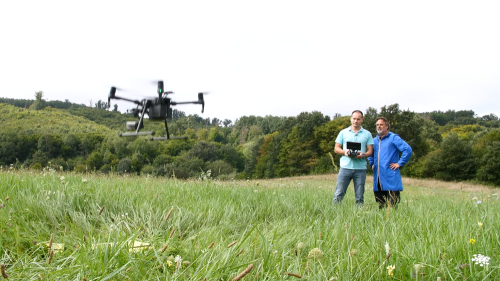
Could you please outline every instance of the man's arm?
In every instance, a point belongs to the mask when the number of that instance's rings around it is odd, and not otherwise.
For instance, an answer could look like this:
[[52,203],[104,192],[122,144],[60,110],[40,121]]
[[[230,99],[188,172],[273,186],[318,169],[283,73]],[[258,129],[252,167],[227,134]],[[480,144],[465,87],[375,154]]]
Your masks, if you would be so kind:
[[337,154],[347,156],[346,154],[347,152],[348,151],[344,151],[341,144],[339,143],[335,143],[335,147],[334,152]]
[[397,164],[401,167],[405,165],[408,162],[412,155],[412,148],[402,139],[398,136],[396,135],[394,139],[394,143],[398,149],[401,153],[401,156]]
[[369,157],[373,155],[373,145],[367,145],[366,154],[365,152],[365,157]]
[[407,163],[412,155],[412,148],[402,139],[397,135],[396,135],[393,142],[399,151],[401,152],[401,156],[398,162],[389,164],[390,168],[393,170],[400,168]]

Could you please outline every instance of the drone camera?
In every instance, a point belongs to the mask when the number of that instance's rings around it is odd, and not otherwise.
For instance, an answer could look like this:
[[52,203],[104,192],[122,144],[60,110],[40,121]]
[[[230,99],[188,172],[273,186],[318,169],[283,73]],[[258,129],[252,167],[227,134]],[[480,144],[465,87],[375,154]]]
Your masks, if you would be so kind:
[[[126,129],[129,130],[136,130],[139,124],[139,122],[135,121],[127,121],[126,124]],[[140,129],[144,128],[142,121],[141,123]]]
[[150,107],[149,112],[149,119],[153,121],[157,121],[164,120],[167,114],[168,108],[169,107],[167,104],[163,104],[159,103],[161,104],[155,104]]

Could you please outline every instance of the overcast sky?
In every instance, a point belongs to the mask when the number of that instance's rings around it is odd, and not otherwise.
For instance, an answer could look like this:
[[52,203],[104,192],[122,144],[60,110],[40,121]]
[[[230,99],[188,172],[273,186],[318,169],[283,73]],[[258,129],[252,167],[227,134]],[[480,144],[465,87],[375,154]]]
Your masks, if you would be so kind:
[[[176,106],[178,110],[205,117],[234,120],[245,115],[295,116],[303,112],[319,111],[330,116],[336,113],[348,115],[355,109],[377,108],[396,103],[402,108],[418,112],[438,110],[473,110],[479,115],[494,113],[500,117],[500,1],[275,1],[269,0],[236,1],[166,1],[1,1],[0,10],[0,97],[34,99],[35,91],[43,91],[46,100],[64,100],[89,105],[90,101],[106,100],[111,85],[126,89],[119,94],[133,99],[156,95],[156,85],[150,81],[161,79],[165,81],[165,90],[175,91],[174,101],[196,100],[198,91],[207,91],[205,113],[201,114],[199,105]],[[133,104],[120,102],[119,111],[132,108]]]

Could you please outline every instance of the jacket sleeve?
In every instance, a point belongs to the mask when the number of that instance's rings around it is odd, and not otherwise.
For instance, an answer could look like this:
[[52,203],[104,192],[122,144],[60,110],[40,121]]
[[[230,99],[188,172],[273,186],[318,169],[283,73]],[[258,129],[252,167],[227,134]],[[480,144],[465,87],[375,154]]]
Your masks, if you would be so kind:
[[367,158],[369,163],[370,167],[373,165],[374,161],[374,160],[373,156],[370,156]]
[[412,155],[412,148],[402,139],[397,135],[395,135],[394,138],[394,143],[400,152],[402,153],[398,163],[401,167],[405,165],[410,159]]
[[[374,160],[375,150],[373,150],[373,154],[367,158],[369,163],[370,169],[371,167],[374,163]],[[368,145],[372,145],[374,146],[373,149],[375,149],[375,144],[374,142],[375,138],[373,138],[371,143]]]

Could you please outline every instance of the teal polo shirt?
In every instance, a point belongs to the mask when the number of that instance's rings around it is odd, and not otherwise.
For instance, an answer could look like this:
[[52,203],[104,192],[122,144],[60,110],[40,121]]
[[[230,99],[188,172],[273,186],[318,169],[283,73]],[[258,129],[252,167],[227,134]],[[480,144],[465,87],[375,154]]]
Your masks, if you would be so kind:
[[[373,138],[370,132],[362,128],[356,133],[349,127],[347,128],[342,130],[336,138],[335,142],[341,144],[344,150],[347,150],[347,142],[361,142],[361,152],[366,153],[366,149],[367,145],[373,145],[374,143]],[[366,169],[367,163],[365,158],[361,159],[342,156],[340,160],[340,167],[348,169]]]

